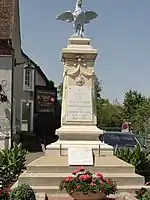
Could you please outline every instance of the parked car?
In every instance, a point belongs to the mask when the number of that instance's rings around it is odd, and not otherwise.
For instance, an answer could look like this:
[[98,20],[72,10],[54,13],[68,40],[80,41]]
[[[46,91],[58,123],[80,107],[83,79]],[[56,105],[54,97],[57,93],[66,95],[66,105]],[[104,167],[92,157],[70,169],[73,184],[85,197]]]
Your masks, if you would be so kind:
[[142,145],[135,135],[133,133],[127,132],[113,132],[105,131],[107,132],[103,132],[105,133],[99,137],[100,141],[101,141],[107,144],[112,146],[116,149],[117,148],[135,148],[136,145],[139,144],[141,148],[141,150],[146,149],[146,147]]

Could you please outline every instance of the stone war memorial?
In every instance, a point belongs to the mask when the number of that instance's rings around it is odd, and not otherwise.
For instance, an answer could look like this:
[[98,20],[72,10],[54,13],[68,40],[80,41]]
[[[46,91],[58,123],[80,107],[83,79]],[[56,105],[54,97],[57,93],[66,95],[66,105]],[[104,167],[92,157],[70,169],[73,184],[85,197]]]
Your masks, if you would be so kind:
[[144,177],[135,174],[135,168],[131,165],[119,159],[113,155],[113,147],[99,141],[99,136],[103,134],[103,130],[97,128],[96,105],[96,100],[94,86],[94,64],[99,51],[91,46],[91,39],[84,37],[84,26],[94,19],[99,15],[92,11],[82,12],[82,0],[77,0],[75,11],[73,12],[68,11],[63,13],[57,17],[58,20],[65,21],[72,23],[76,32],[69,38],[67,47],[62,49],[61,55],[61,59],[64,68],[63,79],[63,93],[61,119],[61,128],[57,129],[56,133],[59,137],[58,141],[52,144],[48,145],[44,156],[39,158],[28,165],[26,171],[20,176],[18,181],[14,186],[18,184],[27,183],[33,188],[36,193],[44,193],[50,196],[63,196],[68,194],[59,191],[59,184],[62,179],[71,175],[71,172],[79,166],[84,166],[88,169],[94,172],[98,171],[104,174],[105,177],[113,179],[118,184],[118,192],[127,192],[132,193],[136,190],[141,188],[144,184]]

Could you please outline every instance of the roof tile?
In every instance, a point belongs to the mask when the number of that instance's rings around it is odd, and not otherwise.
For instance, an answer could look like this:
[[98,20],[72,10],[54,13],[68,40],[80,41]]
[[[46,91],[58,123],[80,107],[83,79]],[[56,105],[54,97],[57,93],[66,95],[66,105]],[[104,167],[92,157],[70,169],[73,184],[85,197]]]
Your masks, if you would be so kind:
[[12,38],[13,36],[14,19],[15,13],[15,8],[16,0],[0,0],[0,38]]

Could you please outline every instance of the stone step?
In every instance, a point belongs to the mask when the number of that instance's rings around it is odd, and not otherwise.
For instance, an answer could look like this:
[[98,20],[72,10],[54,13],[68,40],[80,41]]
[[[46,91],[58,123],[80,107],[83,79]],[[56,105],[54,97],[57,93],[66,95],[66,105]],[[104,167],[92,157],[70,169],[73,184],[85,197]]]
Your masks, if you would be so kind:
[[[32,173],[73,173],[71,172],[77,168],[78,167],[64,166],[55,166],[57,165],[52,166],[38,165],[40,166],[35,165],[37,166],[29,166],[28,164],[27,168],[27,172]],[[100,165],[102,166],[86,167],[86,169],[91,171],[93,172],[110,173],[121,173],[119,172],[126,173],[135,173],[135,170],[133,166],[123,166],[117,165],[119,166],[115,165],[117,166],[111,165],[113,166],[109,165]]]
[[[66,156],[55,156],[55,158],[54,160],[52,156],[43,156],[27,165],[27,170],[28,172],[37,173],[71,173],[73,169],[76,169],[77,167],[78,166],[70,167],[72,166],[68,166],[68,157]],[[95,163],[94,167],[84,167],[87,169],[94,172],[109,173],[109,172],[114,173],[120,173],[118,172],[127,173],[135,173],[135,167],[121,160],[114,156],[105,156],[103,157],[95,157]]]
[[[52,196],[53,195],[64,195],[64,194],[66,195],[65,191],[60,191],[58,186],[31,186],[35,193],[45,193]],[[127,192],[131,194],[135,193],[135,191],[141,189],[139,188],[143,187],[143,185],[128,185],[124,186],[118,186],[118,193],[120,193]]]
[[[59,185],[60,181],[69,176],[70,176],[70,173],[32,173],[24,172],[19,178],[19,184],[26,183],[30,184],[28,185],[41,186],[48,186]],[[132,173],[104,173],[104,176],[108,178],[110,178],[115,181],[116,181],[117,185],[121,186],[124,185],[144,185],[144,178],[136,174]]]

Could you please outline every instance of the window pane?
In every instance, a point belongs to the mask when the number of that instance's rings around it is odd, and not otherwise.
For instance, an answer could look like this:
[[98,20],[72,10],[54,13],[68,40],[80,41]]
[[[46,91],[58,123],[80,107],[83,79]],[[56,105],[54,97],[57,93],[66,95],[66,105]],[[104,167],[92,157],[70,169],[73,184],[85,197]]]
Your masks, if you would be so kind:
[[32,83],[33,79],[32,74],[32,70],[30,69],[25,69],[25,86],[26,86],[30,89],[32,89]]

